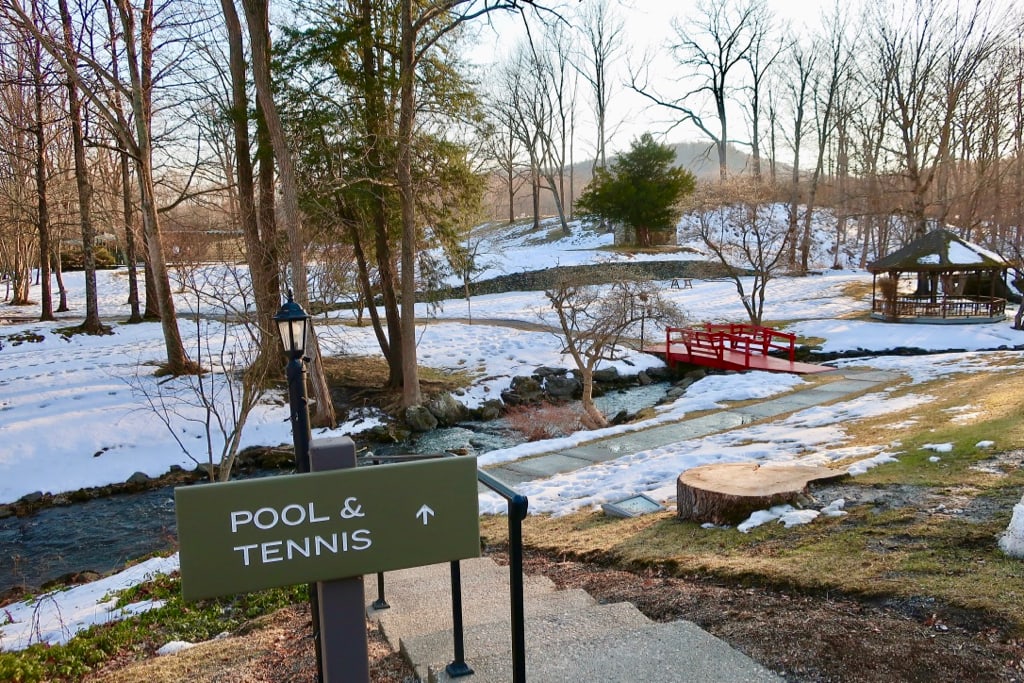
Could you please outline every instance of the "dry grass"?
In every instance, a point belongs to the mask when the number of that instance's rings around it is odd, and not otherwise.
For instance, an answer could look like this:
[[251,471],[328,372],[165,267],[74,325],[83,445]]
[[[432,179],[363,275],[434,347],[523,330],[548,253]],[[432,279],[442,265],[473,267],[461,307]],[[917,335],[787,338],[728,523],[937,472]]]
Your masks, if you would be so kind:
[[[324,368],[328,383],[333,393],[342,395],[344,402],[350,405],[372,404],[391,414],[398,414],[401,404],[401,388],[393,389],[385,387],[389,374],[387,363],[381,356],[338,356],[323,358]],[[472,385],[473,375],[467,370],[442,370],[420,366],[419,371],[421,391],[426,399],[440,393],[451,392]]]
[[566,436],[584,428],[584,414],[577,404],[544,404],[539,406],[512,406],[507,409],[506,418],[511,428],[520,433],[530,442]]

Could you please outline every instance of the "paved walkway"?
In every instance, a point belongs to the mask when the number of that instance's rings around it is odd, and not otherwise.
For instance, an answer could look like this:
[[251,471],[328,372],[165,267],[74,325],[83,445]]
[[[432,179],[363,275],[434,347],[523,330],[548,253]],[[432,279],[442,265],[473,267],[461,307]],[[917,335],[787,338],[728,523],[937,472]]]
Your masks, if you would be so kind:
[[739,407],[725,409],[693,418],[685,418],[680,421],[598,440],[579,446],[507,463],[487,471],[513,488],[520,483],[579,469],[595,463],[612,460],[642,451],[729,430],[759,421],[783,416],[806,408],[835,402],[868,392],[891,383],[899,377],[898,373],[867,369],[845,368],[816,375],[825,382],[781,396]]

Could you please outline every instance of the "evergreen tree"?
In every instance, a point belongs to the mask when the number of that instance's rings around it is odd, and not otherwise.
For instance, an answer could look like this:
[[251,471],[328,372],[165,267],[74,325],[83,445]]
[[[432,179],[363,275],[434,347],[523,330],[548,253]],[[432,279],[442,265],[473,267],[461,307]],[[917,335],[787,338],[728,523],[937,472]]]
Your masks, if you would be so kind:
[[637,245],[643,247],[667,243],[666,234],[674,230],[681,214],[678,202],[695,189],[695,176],[684,168],[673,166],[675,153],[672,147],[656,143],[650,133],[646,133],[631,143],[630,150],[616,159],[609,170],[597,169],[593,180],[577,200],[577,209],[585,216],[603,218],[634,229]]

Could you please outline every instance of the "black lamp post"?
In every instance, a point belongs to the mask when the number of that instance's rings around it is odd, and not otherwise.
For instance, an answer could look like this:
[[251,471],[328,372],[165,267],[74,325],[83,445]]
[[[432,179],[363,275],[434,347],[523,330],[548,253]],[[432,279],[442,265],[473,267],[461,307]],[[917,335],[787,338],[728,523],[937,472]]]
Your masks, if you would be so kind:
[[309,413],[305,377],[305,367],[303,361],[310,317],[299,304],[294,302],[290,289],[287,294],[287,300],[274,316],[284,349],[289,358],[286,368],[286,374],[289,390],[289,400],[296,467],[299,473],[310,472],[309,452],[311,436],[309,421]]
[[[284,349],[289,358],[286,368],[296,469],[300,473],[310,473],[310,450],[311,434],[305,376],[304,356],[310,317],[298,303],[294,302],[292,292],[288,289],[287,300],[274,316]],[[319,602],[316,584],[310,584],[309,593],[317,667],[317,681],[323,681],[323,671],[320,633]]]
[[642,292],[638,295],[641,302],[641,331],[640,333],[641,349],[642,352],[645,345],[645,322],[648,312],[648,295],[646,292]]

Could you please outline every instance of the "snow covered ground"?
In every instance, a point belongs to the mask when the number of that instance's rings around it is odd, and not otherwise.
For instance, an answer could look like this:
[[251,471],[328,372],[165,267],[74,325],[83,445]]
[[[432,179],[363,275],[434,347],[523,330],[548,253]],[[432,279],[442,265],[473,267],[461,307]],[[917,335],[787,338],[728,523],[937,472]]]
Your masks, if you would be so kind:
[[[58,323],[10,323],[0,328],[0,502],[10,502],[35,491],[58,492],[122,481],[138,471],[157,477],[174,465],[189,469],[205,459],[199,409],[181,404],[170,431],[148,406],[147,396],[186,394],[183,380],[156,380],[151,367],[164,357],[159,324],[125,325],[115,323],[127,317],[127,279],[124,270],[100,272],[101,314],[115,327],[113,336],[63,338],[56,329],[80,321],[83,308],[81,275],[69,274],[72,314]],[[847,448],[844,423],[927,401],[928,396],[914,392],[895,398],[886,391],[837,404],[806,410],[778,422],[741,429],[704,439],[672,444],[522,486],[534,512],[562,514],[608,501],[608,496],[642,492],[662,501],[674,495],[675,478],[685,469],[712,461],[793,460],[828,462],[857,457],[870,464],[892,458],[889,443]],[[770,284],[765,319],[793,321],[787,329],[803,336],[824,338],[823,351],[882,350],[900,346],[966,351],[939,355],[865,358],[843,362],[906,373],[912,386],[946,374],[996,372],[1008,358],[1019,363],[1024,352],[1009,350],[1024,342],[1024,334],[1011,329],[1010,323],[961,326],[908,326],[843,319],[845,315],[863,313],[870,303],[843,294],[848,284],[871,281],[867,273],[844,269],[815,277],[777,279]],[[516,374],[527,374],[540,365],[572,367],[553,334],[487,326],[486,319],[552,320],[541,292],[513,292],[472,298],[473,326],[452,319],[467,316],[465,300],[448,300],[439,312],[420,307],[419,361],[426,366],[473,371],[481,379],[460,398],[471,407],[499,393]],[[72,631],[71,624],[114,618],[102,598],[110,588],[93,585],[0,610],[0,648],[15,649],[36,641],[64,642]],[[488,270],[477,278],[554,266],[628,259],[599,249],[612,239],[607,233],[533,245],[523,237],[484,249]],[[733,400],[769,397],[803,381],[798,378],[759,372],[701,379],[673,404],[662,407],[653,422],[671,420]],[[732,283],[698,280],[692,289],[674,289],[663,283],[663,292],[695,320],[742,321],[745,317]],[[257,408],[243,434],[243,446],[291,443],[285,398],[274,394]],[[325,353],[379,354],[371,329],[348,326],[349,312],[316,320]],[[225,340],[229,347],[243,337],[217,320],[217,305],[179,294],[180,310],[201,310],[212,317],[197,324],[182,320],[181,330],[193,358],[200,340]],[[577,434],[556,443],[537,442],[482,455],[480,465],[504,462],[571,445],[594,435]],[[632,372],[661,362],[653,357],[628,352],[620,363]],[[37,308],[2,307],[3,316],[33,316]],[[171,571],[177,566],[174,557],[141,571]],[[481,499],[481,511],[499,511],[503,507],[486,494]],[[608,435],[638,428],[626,425],[605,430]],[[331,433],[349,434],[354,426],[345,423]],[[65,601],[92,605],[81,613]],[[765,514],[779,518],[793,511],[776,510]]]

